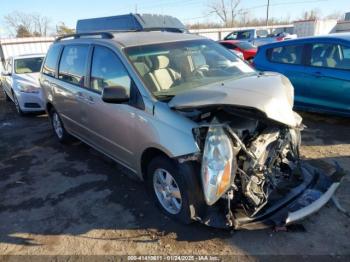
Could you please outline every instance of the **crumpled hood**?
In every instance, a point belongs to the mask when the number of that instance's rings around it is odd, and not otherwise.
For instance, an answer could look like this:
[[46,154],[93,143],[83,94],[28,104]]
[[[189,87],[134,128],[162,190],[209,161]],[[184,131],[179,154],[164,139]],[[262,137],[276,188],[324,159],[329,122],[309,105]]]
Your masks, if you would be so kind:
[[40,73],[26,73],[24,74],[20,74],[14,75],[14,81],[15,81],[20,84],[27,85],[29,85],[40,88],[39,79]]
[[292,127],[298,126],[301,122],[301,118],[293,111],[294,89],[290,82],[285,76],[274,73],[265,73],[258,75],[253,75],[237,79],[229,80],[222,83],[216,83],[182,92],[177,95],[169,102],[169,107],[177,109],[182,109],[216,105],[231,105],[254,108],[264,112],[268,118],[274,120]]

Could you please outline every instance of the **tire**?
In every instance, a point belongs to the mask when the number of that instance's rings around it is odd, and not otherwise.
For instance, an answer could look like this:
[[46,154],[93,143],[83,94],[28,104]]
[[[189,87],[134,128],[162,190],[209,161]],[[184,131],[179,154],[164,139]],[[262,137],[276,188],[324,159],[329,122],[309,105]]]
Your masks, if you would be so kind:
[[55,136],[59,141],[61,143],[65,144],[71,142],[71,136],[66,130],[61,119],[61,118],[58,113],[54,108],[52,108],[49,113],[51,123]]
[[[179,164],[172,160],[164,156],[158,156],[153,159],[148,166],[147,171],[147,188],[153,200],[160,209],[169,217],[186,224],[193,222],[193,218],[198,217],[204,201],[200,196],[203,196],[198,179],[194,168],[188,164]],[[162,185],[162,181],[167,183]],[[163,180],[159,178],[163,176]]]
[[15,104],[16,111],[19,116],[24,116],[25,114],[20,107],[18,100],[14,92],[12,92],[14,104]]

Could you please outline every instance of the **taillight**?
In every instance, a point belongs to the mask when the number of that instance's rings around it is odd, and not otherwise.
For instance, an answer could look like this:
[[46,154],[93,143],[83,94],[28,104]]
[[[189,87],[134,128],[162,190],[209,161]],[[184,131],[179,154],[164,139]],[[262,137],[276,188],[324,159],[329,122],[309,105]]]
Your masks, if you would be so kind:
[[276,40],[279,41],[284,41],[284,37],[277,37]]

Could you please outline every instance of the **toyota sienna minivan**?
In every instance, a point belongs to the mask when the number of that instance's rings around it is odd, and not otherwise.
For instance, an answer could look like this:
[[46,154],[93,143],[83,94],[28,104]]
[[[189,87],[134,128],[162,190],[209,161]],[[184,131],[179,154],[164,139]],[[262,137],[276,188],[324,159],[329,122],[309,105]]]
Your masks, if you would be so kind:
[[260,228],[270,226],[281,226],[295,222],[317,211],[329,200],[339,185],[342,172],[338,171],[330,176],[302,161],[299,154],[300,134],[303,126],[301,117],[293,111],[293,87],[287,78],[279,74],[257,72],[231,52],[214,41],[193,34],[148,28],[148,30],[84,32],[57,39],[48,52],[42,68],[40,81],[46,98],[46,108],[56,136],[60,142],[68,142],[71,136],[79,139],[127,168],[137,177],[145,182],[154,202],[169,216],[185,223],[196,221],[218,228]]

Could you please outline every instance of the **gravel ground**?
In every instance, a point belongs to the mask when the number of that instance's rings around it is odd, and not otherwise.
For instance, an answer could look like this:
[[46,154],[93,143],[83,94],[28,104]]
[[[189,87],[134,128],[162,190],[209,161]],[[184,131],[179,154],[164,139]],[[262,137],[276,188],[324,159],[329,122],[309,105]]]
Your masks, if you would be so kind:
[[[17,117],[12,103],[6,102],[0,95],[0,255],[7,255],[139,255],[167,255],[213,254],[218,255],[241,255],[249,261],[259,255],[350,255],[349,226],[350,219],[336,209],[333,203],[329,203],[320,211],[287,232],[275,232],[271,229],[252,231],[229,232],[206,227],[197,223],[183,225],[173,221],[161,214],[151,202],[145,191],[143,184],[130,179],[124,169],[83,143],[77,142],[69,146],[60,145],[54,138],[46,116],[35,116]],[[302,156],[331,173],[334,160],[338,161],[346,170],[350,172],[350,119],[323,116],[312,114],[303,114],[304,122],[309,128],[303,132]],[[350,178],[346,177],[336,194],[341,204],[346,210],[350,211]]]

